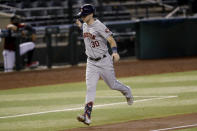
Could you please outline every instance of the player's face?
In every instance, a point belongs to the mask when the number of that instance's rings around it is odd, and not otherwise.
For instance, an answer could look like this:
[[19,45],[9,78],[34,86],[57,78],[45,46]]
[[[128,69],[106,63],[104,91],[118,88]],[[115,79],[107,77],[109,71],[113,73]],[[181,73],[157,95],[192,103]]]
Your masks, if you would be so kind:
[[83,22],[87,23],[93,18],[93,14],[88,14],[90,15],[84,16],[82,18]]

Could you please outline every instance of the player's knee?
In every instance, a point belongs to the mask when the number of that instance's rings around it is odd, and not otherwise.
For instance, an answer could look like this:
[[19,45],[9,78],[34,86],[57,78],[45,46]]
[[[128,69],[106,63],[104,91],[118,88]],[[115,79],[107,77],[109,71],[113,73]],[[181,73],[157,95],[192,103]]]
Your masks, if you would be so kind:
[[115,90],[116,88],[116,82],[112,82],[114,83],[110,83],[109,86],[112,90]]
[[31,42],[30,45],[30,50],[33,50],[35,47],[35,43]]
[[113,90],[118,90],[120,86],[120,84],[118,80],[115,80],[109,84],[109,87]]
[[113,90],[117,89],[116,88],[116,85],[115,84],[108,86]]

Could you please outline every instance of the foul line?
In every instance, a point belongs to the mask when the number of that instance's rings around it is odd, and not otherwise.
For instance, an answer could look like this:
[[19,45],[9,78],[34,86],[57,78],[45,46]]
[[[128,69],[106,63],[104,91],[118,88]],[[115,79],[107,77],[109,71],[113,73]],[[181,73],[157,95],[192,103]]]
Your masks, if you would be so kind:
[[[163,97],[161,98],[166,97],[178,97],[176,96],[134,96],[134,98],[138,97],[147,98],[151,98],[155,97],[159,98]],[[97,96],[97,98],[124,98],[124,96]]]
[[165,131],[175,129],[179,129],[191,127],[196,127],[197,125],[197,124],[192,124],[194,125],[187,125],[174,127],[169,128],[165,128],[161,129],[151,130],[152,131]]
[[[0,119],[11,118],[21,117],[25,116],[29,116],[43,114],[49,113],[62,112],[71,111],[75,111],[83,109],[83,107],[79,107],[77,108],[70,108],[59,110],[46,111],[42,112],[29,113],[25,114],[14,115],[8,116],[4,116],[0,117]],[[179,97],[177,96],[169,96],[161,97],[157,96],[160,98],[152,98],[139,100],[133,101],[135,102],[133,103],[142,102],[148,101],[155,100],[165,99]],[[103,107],[116,105],[125,104],[128,102],[120,102],[118,103],[105,104],[99,105],[95,105],[94,108],[98,108]]]

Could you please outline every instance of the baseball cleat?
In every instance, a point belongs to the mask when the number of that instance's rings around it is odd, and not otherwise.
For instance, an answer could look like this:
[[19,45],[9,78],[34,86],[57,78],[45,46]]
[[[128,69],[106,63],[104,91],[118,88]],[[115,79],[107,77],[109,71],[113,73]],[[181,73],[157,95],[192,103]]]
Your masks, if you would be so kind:
[[133,101],[133,96],[129,97],[130,98],[126,97],[127,103],[128,105],[132,105],[134,100]]
[[91,121],[87,116],[82,115],[78,115],[77,118],[78,121],[81,122],[82,122],[87,125],[90,125]]
[[26,67],[31,68],[35,68],[39,66],[39,62],[37,61],[33,61],[35,62],[32,62],[26,65]]
[[128,92],[122,92],[122,93],[125,97],[127,101],[128,106],[129,105],[132,105],[134,101],[133,94],[132,96],[131,88],[128,86],[127,86],[129,90]]

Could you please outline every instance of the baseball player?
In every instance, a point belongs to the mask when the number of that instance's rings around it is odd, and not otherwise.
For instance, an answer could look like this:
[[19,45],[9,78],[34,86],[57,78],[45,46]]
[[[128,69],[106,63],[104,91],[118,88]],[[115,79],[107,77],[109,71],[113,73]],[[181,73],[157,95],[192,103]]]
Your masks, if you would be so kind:
[[20,50],[20,52],[19,52],[21,56],[27,53],[27,57],[28,59],[27,63],[27,67],[35,67],[39,65],[38,61],[32,62],[32,58],[34,49],[35,47],[35,43],[32,41],[35,41],[35,32],[33,28],[29,25],[23,24],[25,23],[20,23],[20,19],[19,16],[14,15],[11,19],[11,23],[7,25],[7,27],[6,28],[10,31],[9,36],[5,37],[4,46],[3,54],[4,62],[4,71],[7,72],[12,72],[15,64],[15,55],[16,47],[15,42],[17,38],[11,36],[11,32],[16,32],[20,30],[21,29],[23,29],[22,34],[23,34],[22,40],[23,44],[22,42],[19,46]]
[[[78,15],[83,21],[83,25],[77,18],[76,22],[77,26],[83,30],[83,35],[86,51],[87,58],[86,77],[86,83],[87,89],[86,96],[84,113],[81,115],[77,116],[78,121],[82,122],[88,126],[91,122],[91,114],[93,105],[95,98],[97,83],[100,77],[105,81],[105,82],[111,89],[120,91],[126,98],[128,105],[132,105],[133,101],[133,98],[130,87],[126,86],[118,81],[115,76],[114,68],[113,66],[113,62],[117,62],[120,58],[118,53],[117,50],[117,46],[115,41],[113,37],[112,36],[112,32],[101,22],[97,19],[96,20],[93,16],[95,12],[95,7],[90,4],[86,4],[81,7],[81,10]],[[108,52],[107,41],[110,45],[113,52],[111,56]]]

